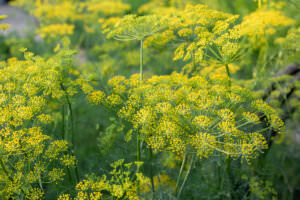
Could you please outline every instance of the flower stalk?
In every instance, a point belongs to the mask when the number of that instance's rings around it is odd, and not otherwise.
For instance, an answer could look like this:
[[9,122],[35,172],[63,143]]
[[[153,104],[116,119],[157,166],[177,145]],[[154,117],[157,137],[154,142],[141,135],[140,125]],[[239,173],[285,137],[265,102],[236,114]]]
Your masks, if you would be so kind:
[[142,38],[140,41],[140,80],[142,84],[143,78],[143,42],[144,42]]
[[195,158],[195,154],[193,154],[190,162],[189,167],[187,171],[182,184],[180,188],[178,193],[177,194],[177,199],[179,200],[182,193],[184,187],[189,176],[191,172],[191,170],[193,166]]
[[[61,83],[61,87],[65,94],[65,96],[67,103],[69,111],[68,115],[71,125],[71,148],[72,148],[70,152],[71,155],[74,156],[74,150],[75,146],[74,141],[74,126],[73,111],[71,102],[66,90],[64,86],[63,87],[63,83]],[[79,181],[79,173],[77,163],[75,163],[75,164],[74,168],[75,167],[74,171],[75,169],[76,185]],[[68,139],[67,137],[64,139]],[[64,123],[64,120],[63,121]],[[64,127],[64,124],[63,125]]]
[[232,84],[231,75],[230,71],[229,66],[228,64],[225,64],[226,71],[228,78],[228,86],[230,90]]
[[187,159],[187,155],[185,152],[183,159],[182,158],[182,163],[180,169],[179,174],[177,178],[175,190],[175,192],[176,194],[179,188],[179,185],[180,179],[182,175],[185,163]]

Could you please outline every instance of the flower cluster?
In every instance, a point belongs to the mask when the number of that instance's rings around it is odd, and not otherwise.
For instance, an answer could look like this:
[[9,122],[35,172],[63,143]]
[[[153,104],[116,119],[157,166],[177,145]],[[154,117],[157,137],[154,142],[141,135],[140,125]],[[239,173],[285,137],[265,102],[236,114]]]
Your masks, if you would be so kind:
[[167,14],[167,13],[171,14],[171,13],[175,14],[175,12],[178,12],[178,9],[183,9],[188,5],[192,5],[196,4],[196,1],[194,0],[187,0],[183,1],[179,0],[153,0],[139,7],[138,13],[156,14],[160,14],[162,13]]
[[280,48],[282,48],[288,56],[294,56],[297,60],[297,57],[300,51],[299,44],[300,46],[300,27],[296,28],[292,28],[290,29],[285,37],[276,38],[275,43],[280,45]]
[[110,16],[122,15],[124,13],[128,12],[131,8],[129,4],[122,3],[122,1],[118,0],[113,0],[115,1],[109,0],[110,1],[105,0],[107,1],[97,1],[89,3],[90,2],[86,2],[87,8],[87,10],[95,13],[96,14],[100,13],[102,15],[107,17]]
[[248,36],[250,41],[253,45],[257,45],[263,42],[265,42],[267,36],[270,35],[274,35],[280,27],[288,27],[296,23],[295,22],[294,20],[284,15],[281,11],[275,10],[259,10],[257,11],[252,13],[244,17],[242,23],[237,26],[241,35],[244,36]]
[[[154,35],[147,40],[146,43],[157,43],[164,44],[170,41],[181,41],[175,52],[174,60],[178,60],[181,59],[185,61],[191,60],[198,63],[202,61],[204,56],[204,50],[207,46],[215,43],[218,47],[223,48],[222,52],[229,52],[229,46],[233,46],[227,43],[238,40],[240,37],[236,31],[232,30],[229,32],[231,24],[235,22],[238,16],[236,16],[210,9],[206,6],[202,5],[197,5],[193,6],[189,5],[183,10],[178,10],[175,15],[174,12],[168,16],[169,24],[168,28],[162,32]],[[235,46],[230,49],[239,49]]]
[[160,17],[156,15],[143,16],[139,17],[135,15],[127,15],[115,24],[114,28],[112,29],[109,27],[108,29],[104,30],[104,32],[108,32],[108,37],[115,37],[116,39],[123,40],[143,40],[146,38],[163,29],[166,24],[166,19]]
[[69,147],[67,142],[63,140],[53,140],[51,136],[45,134],[43,129],[45,124],[51,123],[52,117],[48,106],[59,100],[63,101],[66,92],[61,89],[62,79],[60,65],[59,61],[66,62],[67,60],[62,59],[62,53],[47,60],[34,55],[30,52],[24,52],[25,60],[21,61],[13,57],[6,62],[2,61],[0,71],[0,144],[1,154],[0,158],[1,178],[0,194],[1,198],[17,198],[26,197],[28,199],[42,199],[44,194],[43,189],[47,184],[64,180],[65,173],[64,168],[69,168],[74,166],[76,162],[75,157],[69,154]]
[[38,30],[38,34],[39,32],[42,38],[47,37],[47,36],[51,38],[55,38],[59,36],[70,35],[72,35],[74,30],[74,26],[73,25],[63,24],[54,24],[47,26],[43,27]]
[[[263,150],[267,148],[267,144],[264,135],[264,129],[261,128],[265,122],[260,120],[265,115],[270,124],[269,129],[273,128],[279,131],[283,126],[282,122],[278,117],[275,110],[262,101],[256,100],[247,89],[242,88],[238,86],[232,86],[231,90],[226,87],[227,77],[223,74],[214,76],[207,79],[200,76],[195,76],[191,78],[180,74],[174,73],[169,76],[155,76],[141,83],[135,75],[128,79],[119,76],[114,78],[109,81],[110,91],[104,99],[103,93],[99,92],[101,97],[94,97],[96,103],[100,103],[117,111],[119,117],[131,122],[132,128],[140,133],[150,147],[155,151],[170,151],[180,155],[186,152],[194,152],[201,158],[207,158],[219,152],[234,157],[242,157],[248,160],[255,158]],[[102,98],[102,102],[98,102],[98,98]],[[117,102],[110,99],[119,99]]]
[[[52,22],[59,23],[66,23],[67,21],[74,20],[78,17],[76,14],[76,5],[72,3],[72,1],[65,0],[63,1],[58,1],[54,3],[51,3],[51,1],[44,2],[38,1],[35,2],[35,7],[33,10],[31,7],[30,11],[31,13],[44,23],[47,24],[54,23]],[[15,2],[18,3],[18,1]],[[20,5],[23,6],[25,5]]]
[[[111,163],[113,170],[109,172],[109,175],[103,175],[102,177],[88,176],[87,180],[84,180],[77,184],[76,189],[77,194],[75,199],[82,200],[91,199],[95,200],[108,199],[106,198],[122,199],[137,200],[141,199],[138,195],[137,191],[138,187],[138,184],[141,184],[149,182],[148,178],[137,172],[140,167],[141,167],[142,163],[124,163],[124,159]],[[70,194],[64,194],[57,199],[62,200],[67,200],[71,199]]]

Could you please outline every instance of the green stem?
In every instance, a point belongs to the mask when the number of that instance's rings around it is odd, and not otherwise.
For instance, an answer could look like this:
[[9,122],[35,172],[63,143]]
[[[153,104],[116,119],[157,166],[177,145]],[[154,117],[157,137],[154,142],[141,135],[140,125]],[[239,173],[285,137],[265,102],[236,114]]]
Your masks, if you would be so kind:
[[[68,105],[69,113],[69,118],[71,122],[71,148],[72,148],[70,153],[71,153],[72,156],[74,156],[74,151],[75,147],[74,140],[74,126],[73,111],[71,102],[67,93],[63,85],[63,83],[61,83],[61,87],[65,94],[66,100]],[[74,168],[75,172],[76,180],[76,184],[79,183],[79,173],[77,163],[75,163],[75,170]]]
[[217,162],[217,176],[218,180],[217,181],[218,185],[217,183],[217,188],[218,190],[221,189],[221,167]]
[[153,172],[153,166],[152,162],[153,156],[152,148],[150,146],[149,149],[149,163],[150,169],[149,167],[151,181],[152,191],[154,195],[155,189],[154,183]]
[[221,178],[221,185],[220,190],[223,191],[224,189],[224,183],[225,179],[226,167],[223,167],[223,170]]
[[231,79],[231,75],[228,64],[225,64],[226,72],[229,79],[228,84],[230,90],[232,83]]
[[[141,158],[141,153],[140,142],[141,144],[140,139],[140,135],[138,131],[137,133],[137,162],[140,162]],[[137,194],[139,194],[139,182],[137,182]],[[137,173],[141,172],[140,171],[139,167],[137,170]]]
[[140,143],[140,137],[139,139],[140,135],[138,131],[137,136],[137,161],[139,162],[141,159],[141,150],[140,145],[141,141]]
[[226,165],[228,166],[226,166],[229,183],[229,187],[230,193],[231,195],[232,180],[231,164],[231,160],[232,161],[230,157],[226,160]]
[[[142,85],[143,77],[143,39],[141,39],[140,42],[140,82]],[[140,134],[141,133],[137,132],[137,161],[140,162],[141,160],[141,145]],[[139,182],[137,185],[137,192],[139,195]],[[139,173],[139,168],[138,171]]]
[[143,39],[141,39],[140,42],[140,80],[142,83],[143,79]]
[[38,182],[39,180],[39,185],[40,187],[42,192],[44,193],[43,184],[40,176],[39,175]]
[[[72,105],[68,97],[68,96],[67,94],[67,98],[69,110],[69,115],[71,123],[71,142],[72,146],[71,155],[74,156],[75,143],[74,142],[74,125],[73,112]],[[76,183],[79,183],[80,179],[79,181],[79,173],[77,164],[75,161],[75,169]]]
[[195,154],[193,154],[189,167],[184,179],[179,191],[177,195],[177,199],[179,200],[180,198],[180,196],[182,192],[186,182],[190,174],[195,158]]
[[193,72],[196,72],[196,64],[195,55],[195,51],[194,49],[192,53],[193,65]]
[[66,139],[65,134],[65,107],[63,103],[62,108],[62,137],[64,141]]
[[180,179],[182,175],[185,163],[187,158],[187,154],[185,153],[182,161],[178,177],[177,178],[175,190],[176,195],[178,190],[179,189],[179,185]]
[[[67,140],[68,136],[66,135],[65,128],[65,106],[63,103],[62,108],[62,136],[63,140]],[[72,183],[72,177],[70,169],[67,167],[66,168],[70,183],[71,181]]]
[[75,148],[74,139],[74,127],[73,112],[72,105],[68,96],[69,95],[66,95],[67,103],[69,111],[68,116],[71,122],[71,143],[73,147],[73,149]]
[[[268,61],[267,60],[268,53],[267,53],[269,48],[268,41],[267,39],[265,45],[259,50],[258,57],[258,61],[256,63],[257,67],[255,68],[256,74],[255,81],[253,85],[252,89],[255,89],[256,87],[261,81],[263,73],[263,69],[264,70],[266,66]],[[265,31],[263,37],[266,37],[266,34]]]

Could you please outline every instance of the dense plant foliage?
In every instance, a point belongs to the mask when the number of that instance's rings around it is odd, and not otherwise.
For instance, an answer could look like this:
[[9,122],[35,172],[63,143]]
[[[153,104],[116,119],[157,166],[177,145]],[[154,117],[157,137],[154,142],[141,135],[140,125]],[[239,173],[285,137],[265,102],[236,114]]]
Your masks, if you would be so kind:
[[[0,199],[81,199],[179,199],[296,199],[299,194],[299,140],[300,100],[300,52],[299,48],[300,26],[299,1],[257,0],[253,1],[235,0],[142,0],[14,0],[10,5],[19,7],[38,20],[38,27],[30,27],[31,32],[22,37],[16,33],[4,33],[15,25],[0,24],[0,83]],[[8,17],[0,14],[0,21]]]

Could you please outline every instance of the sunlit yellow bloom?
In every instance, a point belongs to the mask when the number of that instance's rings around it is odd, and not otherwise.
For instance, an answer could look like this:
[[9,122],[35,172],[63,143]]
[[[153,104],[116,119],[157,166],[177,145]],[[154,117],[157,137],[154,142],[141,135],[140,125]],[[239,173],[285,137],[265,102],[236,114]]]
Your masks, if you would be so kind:
[[[191,78],[181,74],[173,73],[172,75],[166,76],[154,76],[146,80],[141,84],[130,85],[137,78],[134,76],[128,79],[118,76],[109,81],[109,85],[113,86],[110,92],[110,96],[116,95],[120,92],[114,88],[117,85],[122,87],[122,99],[117,103],[119,111],[118,115],[131,123],[134,130],[138,130],[143,136],[148,145],[155,151],[169,151],[179,155],[183,154],[190,151],[195,152],[201,158],[207,158],[216,153],[219,153],[234,157],[242,157],[249,161],[257,156],[263,150],[267,148],[266,141],[258,126],[253,125],[266,123],[257,116],[261,113],[267,116],[267,120],[271,128],[279,131],[283,128],[283,123],[276,114],[276,111],[263,101],[256,100],[249,90],[233,85],[230,89],[226,86],[226,75],[222,74],[205,78],[200,76],[195,76]],[[117,108],[113,100],[102,102],[103,105]]]
[[54,38],[59,36],[68,35],[72,35],[74,30],[74,25],[62,24],[54,24],[52,25],[46,26],[39,29],[37,32],[40,33],[41,37],[47,37]]

